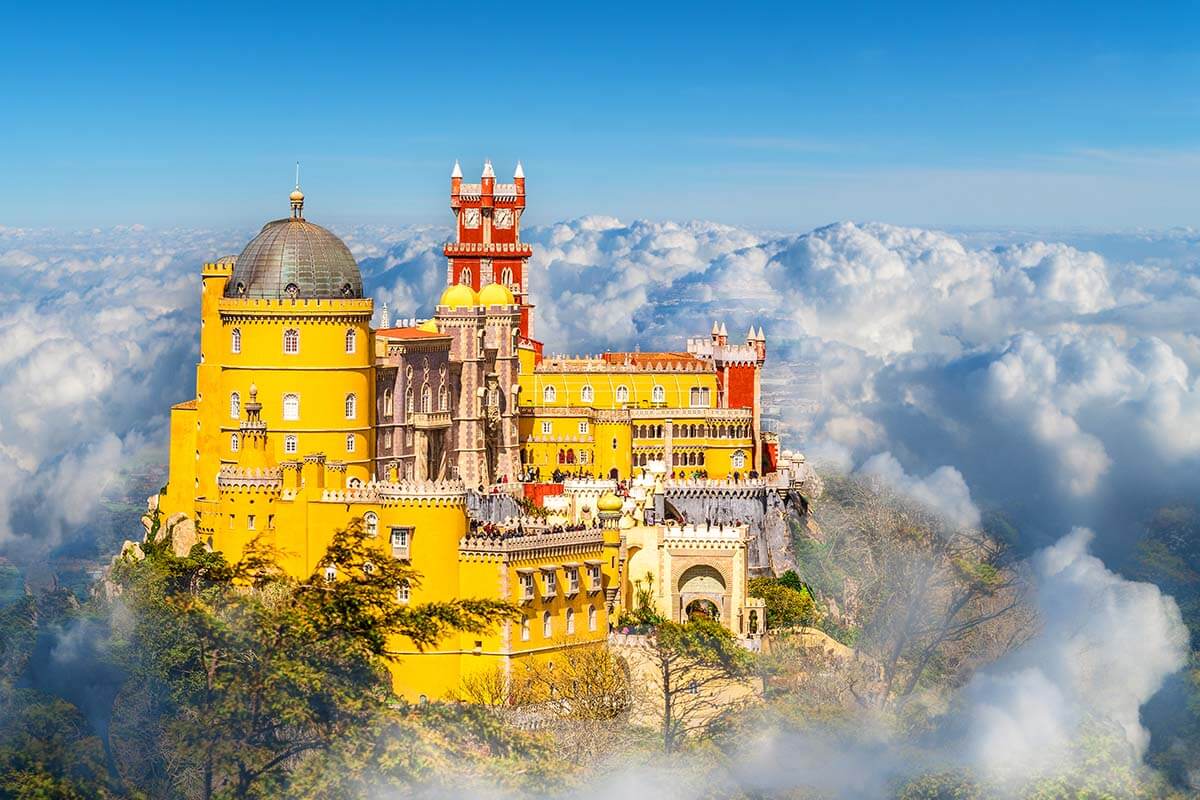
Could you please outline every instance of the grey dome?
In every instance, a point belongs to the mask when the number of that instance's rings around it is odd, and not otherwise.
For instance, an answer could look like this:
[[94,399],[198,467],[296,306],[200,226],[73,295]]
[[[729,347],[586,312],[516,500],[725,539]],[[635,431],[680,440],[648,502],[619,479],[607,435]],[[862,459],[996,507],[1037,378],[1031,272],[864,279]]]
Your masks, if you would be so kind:
[[236,261],[232,276],[226,285],[225,297],[236,297],[280,299],[293,298],[343,299],[363,297],[362,277],[356,261],[345,244],[333,233],[298,216],[268,222],[256,237],[249,242]]

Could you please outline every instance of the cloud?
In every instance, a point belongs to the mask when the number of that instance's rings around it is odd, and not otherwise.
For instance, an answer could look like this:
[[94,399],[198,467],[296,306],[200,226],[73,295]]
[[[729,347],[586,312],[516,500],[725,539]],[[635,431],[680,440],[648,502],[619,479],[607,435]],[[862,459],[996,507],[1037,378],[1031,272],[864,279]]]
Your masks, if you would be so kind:
[[971,735],[967,750],[973,762],[995,777],[1030,777],[1052,767],[1060,769],[1083,721],[1095,717],[1116,723],[1124,733],[1131,766],[1145,754],[1150,735],[1140,722],[1140,708],[1162,685],[1167,676],[1185,666],[1188,649],[1188,633],[1175,602],[1152,585],[1122,579],[1088,551],[1094,533],[1078,527],[1035,557],[1041,630],[1035,639],[1008,659],[979,673],[965,689]]
[[858,474],[871,479],[935,511],[942,517],[956,526],[965,527],[978,527],[981,519],[980,512],[971,499],[969,490],[960,472],[951,466],[942,465],[922,479],[908,474],[897,459],[888,451],[871,456],[857,470]]

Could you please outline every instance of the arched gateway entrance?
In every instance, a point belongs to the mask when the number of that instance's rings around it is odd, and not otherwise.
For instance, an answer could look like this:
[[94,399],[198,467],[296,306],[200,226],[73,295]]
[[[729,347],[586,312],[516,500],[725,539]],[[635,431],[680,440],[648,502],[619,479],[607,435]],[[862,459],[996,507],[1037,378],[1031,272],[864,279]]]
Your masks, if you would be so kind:
[[678,622],[684,622],[697,617],[704,617],[720,622],[725,622],[728,599],[726,583],[720,571],[710,565],[696,564],[685,570],[679,578],[678,589]]

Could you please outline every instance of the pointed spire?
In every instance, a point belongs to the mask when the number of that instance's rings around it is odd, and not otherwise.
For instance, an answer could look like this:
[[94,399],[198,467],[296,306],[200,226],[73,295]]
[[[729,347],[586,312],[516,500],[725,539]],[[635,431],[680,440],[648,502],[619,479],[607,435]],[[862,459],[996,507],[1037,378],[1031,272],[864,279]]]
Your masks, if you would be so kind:
[[757,340],[761,342],[765,342],[765,334],[760,324],[758,329],[757,336]]
[[390,328],[390,313],[386,301],[383,305],[381,315],[381,328]]
[[514,179],[524,179],[525,177],[522,164],[520,160],[518,160],[514,173]]
[[751,325],[748,332],[747,337],[747,341],[752,342],[756,341],[756,335],[755,326]]
[[720,326],[719,332],[721,336],[727,336],[727,330],[726,326],[723,321]]
[[487,158],[484,163],[482,175],[483,178],[494,178],[495,176],[491,160]]
[[456,158],[451,174],[451,178],[458,178],[462,179],[463,175],[459,161]]
[[711,333],[714,335],[719,335],[720,331],[719,323],[715,320],[714,320]]
[[291,210],[293,219],[303,219],[303,211],[304,195],[300,188],[300,162],[297,161],[295,174],[296,178],[295,187],[289,197]]

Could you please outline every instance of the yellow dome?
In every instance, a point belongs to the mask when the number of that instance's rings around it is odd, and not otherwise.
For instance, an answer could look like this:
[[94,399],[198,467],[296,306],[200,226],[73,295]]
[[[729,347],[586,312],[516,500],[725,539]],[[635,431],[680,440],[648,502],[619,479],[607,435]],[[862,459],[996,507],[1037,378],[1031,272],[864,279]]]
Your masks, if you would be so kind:
[[511,291],[503,285],[498,283],[491,283],[481,289],[478,296],[480,306],[489,307],[495,305],[511,305],[515,304],[515,299]]
[[476,307],[479,303],[478,296],[472,288],[464,284],[456,284],[447,288],[443,293],[439,301],[439,305],[450,307]]
[[622,509],[624,502],[620,497],[612,493],[607,493],[601,496],[597,502],[596,507],[599,512],[618,512]]
[[292,202],[300,202],[304,200],[304,195],[298,186],[290,195],[289,198]]
[[419,330],[431,333],[439,333],[438,327],[435,319],[431,318],[417,326]]

